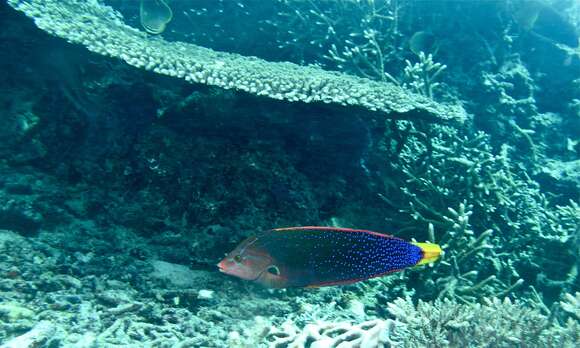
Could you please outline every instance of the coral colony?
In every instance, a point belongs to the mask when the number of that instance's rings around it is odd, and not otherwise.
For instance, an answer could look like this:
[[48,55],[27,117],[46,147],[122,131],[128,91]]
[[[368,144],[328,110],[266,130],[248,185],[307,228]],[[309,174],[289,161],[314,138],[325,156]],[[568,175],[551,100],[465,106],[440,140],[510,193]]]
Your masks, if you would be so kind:
[[0,2],[0,238],[0,348],[65,347],[366,347],[580,347],[580,2],[560,0],[437,1],[392,0],[272,1],[236,0],[8,0]]

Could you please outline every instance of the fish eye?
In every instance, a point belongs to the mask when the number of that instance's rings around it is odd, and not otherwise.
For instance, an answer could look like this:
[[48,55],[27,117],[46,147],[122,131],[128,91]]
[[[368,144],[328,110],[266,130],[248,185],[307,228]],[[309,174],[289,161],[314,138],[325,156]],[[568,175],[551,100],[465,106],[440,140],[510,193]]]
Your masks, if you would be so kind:
[[265,270],[269,273],[278,276],[280,275],[280,271],[278,267],[274,265],[271,265]]
[[242,258],[240,254],[236,254],[238,255],[235,255],[233,259],[236,263],[240,263],[242,262]]

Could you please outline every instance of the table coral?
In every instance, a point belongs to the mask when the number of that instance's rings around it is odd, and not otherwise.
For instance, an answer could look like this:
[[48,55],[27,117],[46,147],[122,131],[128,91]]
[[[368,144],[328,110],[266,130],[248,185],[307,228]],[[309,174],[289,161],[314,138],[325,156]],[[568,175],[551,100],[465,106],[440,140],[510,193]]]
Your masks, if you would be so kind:
[[464,121],[467,115],[461,106],[439,104],[426,97],[411,93],[393,84],[375,81],[335,72],[329,72],[313,66],[301,66],[287,62],[279,63],[268,62],[255,57],[246,57],[235,54],[214,51],[197,45],[166,41],[161,38],[152,38],[140,31],[125,24],[120,14],[112,9],[95,1],[63,0],[10,0],[7,4],[33,18],[37,26],[51,34],[85,46],[91,51],[107,56],[118,58],[133,66],[164,75],[180,78],[193,83],[200,83],[238,90],[275,99],[297,102],[318,102],[357,107],[362,110],[377,111],[397,117],[426,118],[438,121]]

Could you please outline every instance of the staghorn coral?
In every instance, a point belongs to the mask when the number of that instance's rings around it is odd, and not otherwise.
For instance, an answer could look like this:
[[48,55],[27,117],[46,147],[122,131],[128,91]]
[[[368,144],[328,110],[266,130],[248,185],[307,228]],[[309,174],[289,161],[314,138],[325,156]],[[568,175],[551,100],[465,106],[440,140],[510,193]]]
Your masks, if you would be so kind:
[[578,343],[579,336],[577,330],[579,322],[570,323],[565,327],[561,327],[558,323],[552,322],[536,308],[528,306],[521,302],[508,299],[486,298],[482,304],[474,304],[464,305],[448,300],[429,302],[420,301],[416,306],[408,299],[398,299],[389,305],[389,310],[396,320],[405,324],[409,335],[401,346],[412,347],[438,346],[443,347],[464,347],[468,346],[485,347],[511,347],[515,345],[525,347],[541,347],[557,345],[567,347],[571,347]]
[[[314,52],[328,50],[325,54],[316,57],[318,63],[326,62],[331,68],[379,81],[391,82],[433,99],[433,90],[440,85],[435,80],[442,71],[446,69],[446,65],[433,61],[433,55],[428,52],[421,52],[417,54],[419,61],[413,65],[409,59],[403,59],[408,43],[404,43],[405,37],[400,29],[401,13],[411,9],[412,3],[387,0],[371,1],[358,1],[346,0],[334,1],[326,6],[321,6],[312,0],[302,2],[283,0],[278,1],[284,5],[278,13],[278,21],[268,21],[279,31],[285,27],[293,29],[284,31],[284,34],[291,34],[291,38],[278,38],[280,47],[291,47],[299,51],[315,47]],[[393,70],[393,66],[401,66],[404,61],[405,66],[402,74]],[[406,27],[412,23],[403,23]]]
[[388,72],[401,60],[400,56],[404,46],[401,41],[403,37],[399,30],[399,13],[401,2],[388,0],[368,1],[339,0],[320,4],[314,1],[277,0],[279,7],[276,19],[267,21],[278,34],[277,41],[280,48],[288,49],[290,55],[299,55],[300,62],[311,56],[319,63],[323,63],[334,69],[381,81],[392,80]]
[[317,348],[333,347],[350,348],[397,347],[400,342],[398,336],[405,330],[398,327],[397,323],[391,320],[383,320],[377,319],[368,321],[355,325],[343,322],[339,323],[329,323],[321,322],[306,325],[303,330],[299,331],[289,322],[284,323],[280,328],[272,328],[265,338],[269,341],[269,348],[300,348],[304,347]]
[[438,104],[423,96],[414,95],[395,85],[322,70],[313,66],[305,67],[289,63],[272,63],[253,57],[246,57],[234,54],[218,52],[192,44],[165,41],[161,38],[153,38],[123,23],[122,16],[111,8],[100,4],[96,1],[62,0],[8,0],[9,5],[34,19],[36,25],[51,34],[85,46],[91,51],[104,55],[119,58],[133,66],[161,74],[180,78],[193,83],[200,83],[238,90],[279,100],[329,103],[344,106],[355,106],[367,111],[378,111],[394,117],[429,118],[439,121],[463,121],[466,117],[464,110],[459,106]]
[[[394,121],[385,141],[384,148],[390,169],[394,174],[384,182],[385,191],[380,196],[390,208],[387,218],[394,226],[392,230],[443,244],[446,252],[444,259],[434,267],[433,272],[422,272],[418,277],[423,280],[415,286],[424,298],[447,296],[469,302],[483,296],[503,296],[519,287],[518,291],[525,290],[527,285],[533,285],[541,289],[547,302],[556,301],[560,292],[570,291],[577,277],[576,245],[577,213],[573,203],[558,208],[540,189],[540,188],[512,158],[513,148],[504,144],[498,151],[491,148],[489,136],[482,132],[465,137],[460,131],[449,128],[435,130],[419,123],[412,124],[402,121]],[[514,253],[520,256],[516,259],[510,257]],[[405,179],[391,179],[400,177],[401,172]]]
[[435,81],[442,71],[443,71],[448,67],[445,65],[440,63],[434,62],[432,54],[426,55],[423,51],[418,53],[419,62],[413,64],[408,60],[406,60],[406,65],[404,72],[403,86],[408,88],[418,93],[432,98],[434,89],[436,89],[440,84]]
[[[485,265],[487,259],[496,259],[497,257],[494,246],[489,242],[494,230],[489,230],[479,233],[473,231],[469,222],[469,217],[473,214],[472,207],[461,203],[457,210],[448,207],[450,216],[442,216],[452,225],[439,240],[445,252],[444,259],[435,265],[433,271],[433,282],[429,281],[426,282],[427,287],[431,285],[435,286],[438,299],[449,297],[465,303],[473,302],[478,298],[488,295],[505,296],[523,283],[523,279],[509,279],[510,285],[497,278],[496,274],[489,274],[485,267],[473,265]],[[435,240],[433,225],[429,225],[430,239]]]
[[560,304],[563,310],[572,315],[578,320],[580,320],[580,292],[576,292],[575,295],[569,294],[565,294],[564,299],[564,300],[560,302]]
[[400,298],[388,304],[391,319],[376,319],[359,324],[318,322],[306,325],[301,331],[289,321],[279,328],[272,328],[266,336],[266,340],[272,348],[333,347],[366,347],[370,348],[389,347],[529,347],[575,347],[580,341],[580,322],[570,319],[563,325],[545,315],[538,309],[510,299],[487,298],[480,304],[463,304],[449,300],[437,300],[433,302],[419,301],[416,305],[408,298]]

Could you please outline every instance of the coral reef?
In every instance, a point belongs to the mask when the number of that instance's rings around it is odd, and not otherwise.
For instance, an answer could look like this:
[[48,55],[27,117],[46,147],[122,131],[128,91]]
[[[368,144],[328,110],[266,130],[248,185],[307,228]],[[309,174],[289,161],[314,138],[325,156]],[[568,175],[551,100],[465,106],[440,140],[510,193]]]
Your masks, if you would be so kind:
[[580,319],[580,292],[576,292],[574,296],[570,294],[566,294],[564,299],[565,300],[560,302],[560,304],[563,310],[573,315],[574,316],[578,319]]
[[280,328],[273,328],[268,333],[266,339],[270,341],[270,348],[298,348],[307,347],[318,348],[327,347],[362,348],[385,347],[395,347],[399,342],[391,337],[396,326],[395,322],[391,320],[374,320],[355,325],[347,323],[324,323],[308,324],[302,331],[298,332],[288,323],[283,324]]
[[[313,2],[278,0],[277,19],[268,21],[278,35],[276,39],[280,48],[288,50],[290,56],[300,55],[301,61],[315,56],[317,61],[336,69],[380,81],[390,81],[393,67],[400,60],[401,42],[403,36],[400,32],[398,19],[400,7],[396,2],[388,1],[373,2],[355,1],[336,1],[328,6],[322,6]],[[290,31],[284,30],[291,27]]]
[[36,0],[28,1],[13,0],[8,2],[11,6],[33,18],[38,27],[54,35],[64,38],[73,43],[78,43],[97,53],[122,59],[131,65],[165,75],[182,78],[188,81],[239,90],[262,96],[291,101],[332,103],[344,106],[357,106],[363,109],[412,118],[430,118],[441,121],[452,120],[462,122],[466,117],[464,110],[459,106],[438,104],[427,98],[410,94],[396,86],[325,71],[314,67],[303,67],[288,63],[270,63],[259,59],[218,52],[191,44],[166,42],[162,39],[150,39],[146,34],[124,24],[121,16],[109,7],[103,6],[96,2]]
[[435,82],[440,73],[446,69],[446,65],[434,62],[431,54],[426,55],[423,51],[418,53],[419,62],[414,64],[407,60],[406,61],[407,65],[404,70],[405,77],[404,79],[403,86],[413,90],[417,93],[433,98],[434,89],[439,88],[439,83]]
[[[556,288],[555,284],[548,286],[550,275],[556,274],[571,288],[576,281],[575,262],[573,242],[577,234],[577,214],[575,202],[560,205],[558,201],[550,202],[534,180],[530,179],[527,173],[513,164],[517,161],[509,157],[516,151],[505,144],[495,155],[486,134],[480,133],[461,138],[460,131],[448,129],[444,131],[417,130],[417,125],[403,124],[399,120],[389,131],[389,142],[382,145],[390,161],[388,165],[396,175],[384,183],[384,192],[379,195],[387,205],[394,208],[388,218],[394,225],[393,229],[443,244],[448,257],[434,267],[434,279],[422,282],[421,292],[456,297],[463,291],[482,296],[503,296],[525,283],[542,288]],[[541,265],[545,262],[554,262],[561,268],[556,272],[545,272]],[[515,263],[509,255],[517,251],[521,257]],[[439,284],[440,288],[431,291],[426,284]],[[550,303],[559,296],[552,294]],[[548,246],[553,252],[545,254]]]
[[322,322],[308,325],[301,330],[297,330],[291,323],[286,323],[278,328],[271,328],[266,337],[272,348],[332,347],[456,347],[460,346],[495,347],[511,347],[515,346],[536,347],[574,347],[580,339],[579,333],[580,325],[578,321],[569,321],[561,325],[537,309],[530,309],[524,304],[506,299],[502,301],[496,298],[486,299],[483,304],[466,305],[447,300],[430,303],[420,301],[416,305],[408,299],[399,298],[388,305],[392,319],[383,320],[377,319],[357,324],[345,322],[337,323],[326,323]]
[[[580,185],[578,170],[580,111],[580,62],[570,25],[579,25],[578,4],[573,2],[499,1],[294,1],[209,0],[168,2],[173,11],[172,21],[155,37],[139,31],[139,3],[116,0],[10,0],[0,3],[0,109],[0,336],[0,347],[48,346],[207,347],[513,347],[575,347],[579,345]],[[214,265],[242,239],[263,229],[301,225],[320,225],[369,229],[442,245],[445,254],[436,264],[354,284],[320,289],[267,289],[220,274]],[[549,27],[563,27],[562,36]]]

